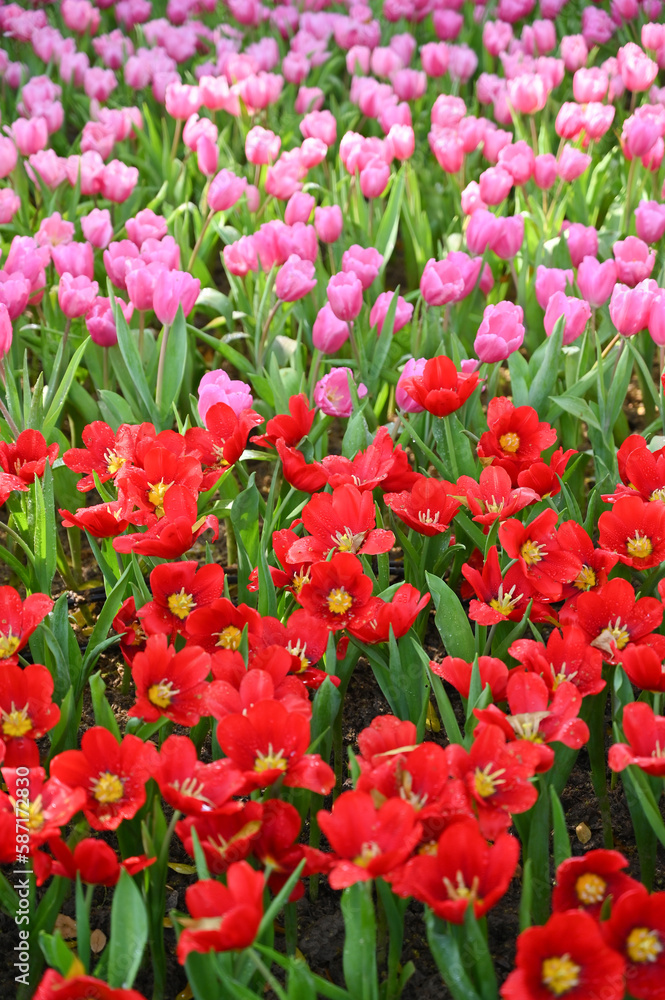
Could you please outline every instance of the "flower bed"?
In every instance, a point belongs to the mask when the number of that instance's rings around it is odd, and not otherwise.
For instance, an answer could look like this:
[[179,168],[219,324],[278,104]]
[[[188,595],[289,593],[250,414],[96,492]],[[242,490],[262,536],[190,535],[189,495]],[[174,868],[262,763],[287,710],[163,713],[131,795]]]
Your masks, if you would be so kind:
[[264,5],[254,0],[63,0],[62,4],[1,4],[0,271],[0,764],[0,930],[7,945],[2,994],[41,1000],[279,999],[660,1000],[665,996],[664,751],[665,631],[665,294],[662,285],[665,28],[660,0],[618,0],[581,9],[557,0],[501,0],[495,5],[389,0],[380,5]]

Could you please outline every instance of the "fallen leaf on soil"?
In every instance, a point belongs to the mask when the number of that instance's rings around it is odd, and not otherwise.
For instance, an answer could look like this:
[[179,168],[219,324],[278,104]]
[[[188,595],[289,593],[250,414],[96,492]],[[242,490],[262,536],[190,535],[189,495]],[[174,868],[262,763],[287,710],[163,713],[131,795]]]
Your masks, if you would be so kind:
[[56,919],[54,929],[57,930],[65,941],[75,939],[77,934],[76,921],[72,918],[63,914],[59,914]]
[[193,996],[192,989],[188,982],[186,987],[177,995],[176,1000],[192,1000]]
[[584,845],[588,843],[592,836],[592,834],[589,828],[584,822],[578,824],[576,828],[576,834],[579,841]]
[[90,946],[91,950],[95,955],[101,952],[105,946],[107,938],[103,931],[96,929],[92,931],[90,938]]
[[182,863],[173,862],[169,862],[168,867],[176,872],[180,874],[194,874],[196,871],[196,867],[193,865]]

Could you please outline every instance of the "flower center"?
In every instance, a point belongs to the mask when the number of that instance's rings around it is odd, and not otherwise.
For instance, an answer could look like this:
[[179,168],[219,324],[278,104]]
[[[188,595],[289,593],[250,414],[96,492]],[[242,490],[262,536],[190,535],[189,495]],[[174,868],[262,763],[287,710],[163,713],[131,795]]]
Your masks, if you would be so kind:
[[516,433],[511,431],[504,434],[499,438],[499,444],[502,450],[507,453],[512,454],[516,453],[520,446],[520,438]]
[[124,796],[124,788],[123,783],[119,776],[108,772],[103,772],[97,778],[92,780],[92,793],[99,803],[113,803],[118,801]]
[[361,546],[365,536],[365,532],[361,532],[354,534],[351,529],[345,526],[344,533],[338,532],[333,537],[339,552],[357,552]]
[[254,766],[254,771],[259,773],[267,771],[278,770],[284,772],[288,769],[288,762],[284,757],[284,749],[275,752],[271,743],[269,743],[266,755],[257,750]]
[[216,645],[225,649],[236,650],[239,648],[242,636],[241,632],[237,627],[230,625],[217,634],[219,638]]
[[583,905],[591,905],[599,903],[604,899],[607,888],[607,883],[598,875],[594,873],[585,873],[578,878],[575,884],[575,890],[578,898]]
[[360,854],[353,859],[353,863],[361,867],[368,867],[372,860],[381,854],[381,849],[376,842],[366,842],[362,844]]
[[549,663],[553,671],[552,689],[555,693],[561,682],[566,681],[572,682],[574,677],[578,676],[578,670],[567,672],[567,665],[565,661],[560,665],[558,673],[553,663]]
[[607,626],[590,644],[610,654],[613,652],[612,647],[614,644],[618,650],[623,650],[630,640],[630,635],[626,626],[621,624],[621,620],[619,616],[614,624],[610,621]]
[[428,507],[425,511],[418,511],[418,519],[420,523],[429,525],[433,524],[435,525],[439,523],[440,511],[436,511],[432,514]]
[[155,514],[159,517],[164,517],[164,508],[163,506],[165,494],[173,483],[166,483],[160,481],[155,484],[149,483],[148,500],[155,508]]
[[170,612],[182,620],[187,617],[196,605],[192,594],[185,593],[184,586],[180,592],[169,595],[167,601],[168,607]]
[[344,587],[340,587],[329,592],[327,600],[329,611],[335,614],[344,614],[350,609],[353,603],[353,597],[346,591]]
[[506,779],[501,777],[505,772],[505,768],[499,768],[492,772],[493,763],[491,762],[482,769],[476,768],[474,778],[474,782],[476,793],[482,798],[490,798],[497,790],[499,785],[504,784]]
[[458,870],[456,873],[456,882],[455,886],[446,876],[442,879],[449,897],[452,900],[465,899],[475,903],[478,899],[479,876],[474,876],[471,887],[466,887],[462,872]]
[[115,451],[108,450],[104,456],[104,460],[107,464],[107,470],[111,475],[115,475],[126,461],[126,459],[120,456]]
[[650,501],[655,501],[659,500],[661,501],[665,501],[665,488],[660,488],[655,490],[654,490],[649,498]]
[[303,586],[310,581],[310,572],[309,567],[306,571],[297,573],[294,576],[291,585],[292,591],[296,597],[301,591]]
[[531,539],[527,539],[521,547],[520,554],[525,563],[529,566],[539,563],[543,558],[545,550],[545,546],[538,543]]
[[535,743],[543,743],[543,738],[539,732],[539,724],[551,714],[545,710],[540,712],[524,713],[516,715],[507,716],[507,720],[513,729],[519,739],[528,740]]
[[503,615],[507,616],[511,614],[519,603],[523,596],[521,593],[514,598],[515,585],[509,592],[504,594],[503,589],[503,585],[499,585],[497,597],[490,600],[490,607]]
[[585,564],[576,578],[573,582],[573,585],[578,589],[582,591],[588,591],[596,586],[596,578],[595,571],[589,566]]
[[16,652],[20,645],[20,637],[13,635],[11,630],[5,635],[0,633],[0,659],[10,658]]
[[4,734],[8,737],[21,737],[27,734],[33,728],[31,719],[28,712],[28,703],[21,709],[16,709],[14,702],[12,700],[10,713],[2,712],[2,729]]
[[14,804],[14,809],[17,819],[23,826],[27,825],[29,831],[38,831],[44,826],[43,799],[41,793],[32,801],[27,801],[24,799],[18,799]]
[[170,706],[174,697],[179,694],[179,690],[173,688],[173,682],[163,679],[159,683],[151,686],[148,691],[148,698],[151,703],[160,708],[166,708]]
[[541,980],[543,985],[547,986],[552,994],[556,996],[561,996],[568,992],[579,984],[581,968],[566,955],[549,958],[543,961],[541,972]]
[[294,646],[290,640],[289,640],[286,647],[287,651],[300,659],[302,665],[297,672],[301,672],[306,669],[310,665],[310,661],[306,655],[307,643],[306,641],[301,644],[299,639]]
[[636,529],[634,536],[628,539],[626,544],[626,548],[629,555],[635,558],[647,558],[653,553],[653,546],[651,540],[645,535],[640,534]]
[[639,963],[647,963],[656,962],[660,953],[663,951],[663,944],[657,932],[645,927],[635,927],[628,936],[627,941],[627,952],[632,962]]

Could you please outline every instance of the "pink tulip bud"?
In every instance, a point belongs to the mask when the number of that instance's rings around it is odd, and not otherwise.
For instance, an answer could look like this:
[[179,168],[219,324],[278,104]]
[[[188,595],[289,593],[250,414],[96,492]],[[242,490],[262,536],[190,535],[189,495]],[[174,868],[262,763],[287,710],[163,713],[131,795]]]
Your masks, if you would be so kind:
[[[377,326],[377,335],[381,334],[386,317],[395,293],[391,290],[379,294],[370,312],[370,327]],[[412,318],[414,306],[406,301],[402,296],[398,296],[393,328],[393,334],[399,332]]]
[[500,223],[491,211],[484,209],[478,209],[470,218],[466,231],[466,243],[471,253],[482,255],[493,240]]
[[[47,246],[54,247],[60,244],[64,244],[71,243],[74,233],[74,224],[63,219],[59,212],[55,212],[50,216],[42,219],[39,229],[35,235],[35,241],[40,246]],[[75,272],[70,268],[65,268],[65,270],[69,270],[74,274]]]
[[609,308],[611,321],[622,336],[632,336],[648,327],[651,307],[655,294],[661,290],[653,279],[646,279],[632,288],[620,283],[616,284],[613,290]]
[[566,182],[572,182],[581,176],[588,168],[591,163],[591,156],[582,152],[571,145],[566,144],[563,149],[559,158],[557,166],[559,177]]
[[438,78],[444,76],[447,71],[449,62],[449,56],[448,49],[444,42],[430,42],[423,45],[420,50],[420,56],[423,69],[430,78]]
[[647,244],[659,242],[665,234],[665,205],[655,201],[642,201],[635,211],[635,216],[637,236]]
[[109,245],[113,235],[113,228],[110,213],[108,209],[93,209],[86,215],[81,217],[80,221],[83,234],[86,240],[93,246],[97,248],[104,249]]
[[[325,415],[337,417],[350,417],[353,411],[353,402],[348,382],[354,383],[354,379],[350,368],[345,367],[331,368],[329,373],[317,382],[314,392],[314,403]],[[357,395],[359,399],[367,395],[367,387],[361,383],[357,387]]]
[[334,145],[337,135],[337,122],[333,114],[327,110],[321,111],[312,111],[305,115],[299,125],[300,131],[304,139],[315,138],[325,143],[327,147]]
[[626,89],[632,92],[643,92],[648,90],[655,81],[658,71],[658,64],[648,57],[639,46],[631,42],[620,48],[617,54],[617,59],[620,73]]
[[521,215],[504,217],[500,220],[489,241],[489,248],[498,256],[504,260],[512,259],[517,253],[522,245],[524,237],[524,220]]
[[480,193],[480,187],[476,181],[470,181],[461,193],[461,201],[462,211],[467,215],[471,215],[479,209],[486,209],[487,205],[483,200]]
[[328,207],[317,207],[315,210],[315,228],[318,238],[325,243],[335,243],[342,233],[343,225],[343,218],[341,208],[338,204]]
[[479,179],[479,185],[480,195],[483,201],[489,205],[498,205],[507,197],[513,186],[513,176],[503,167],[498,165],[495,167],[490,167],[481,173]]
[[195,279],[187,272],[163,269],[157,278],[154,289],[153,300],[153,309],[160,322],[165,325],[171,325],[175,319],[179,305],[183,308],[184,315],[187,316],[193,308],[199,295],[201,284],[199,279]]
[[281,138],[271,131],[260,126],[255,126],[248,132],[245,142],[245,152],[248,162],[254,165],[268,165],[276,161],[281,147]]
[[432,258],[427,261],[421,277],[420,290],[424,300],[429,306],[442,306],[450,302],[459,301],[464,295],[464,280],[460,268],[448,259],[437,261]]
[[363,285],[357,275],[352,272],[341,271],[330,277],[327,288],[327,296],[331,309],[336,317],[345,322],[351,322],[355,320],[361,311],[363,303]]
[[13,338],[13,327],[6,306],[0,302],[0,358],[4,357],[10,350]]
[[582,104],[602,101],[606,96],[609,85],[609,77],[605,71],[597,67],[590,68],[579,68],[575,73],[573,79],[573,93],[576,101]]
[[245,196],[247,207],[250,213],[254,214],[259,210],[261,198],[260,197],[260,193],[257,187],[249,183],[245,189]]
[[21,206],[20,197],[10,188],[4,188],[0,190],[0,224],[5,224],[10,223]]
[[363,290],[367,290],[376,278],[383,263],[383,256],[373,247],[364,248],[354,243],[342,256],[342,271],[347,272],[353,272],[359,277]]
[[525,334],[525,328],[523,324],[523,308],[506,301],[502,301],[496,305],[490,305],[485,308],[482,321],[479,327],[474,343],[474,350],[481,362],[492,363],[507,359],[512,353],[520,348],[523,342]]
[[534,114],[544,108],[547,102],[548,92],[545,82],[540,75],[526,73],[508,81],[508,97],[511,104],[520,114]]
[[601,263],[593,256],[585,256],[579,265],[577,272],[577,282],[583,297],[594,308],[599,308],[607,302],[617,281],[617,269],[614,260],[607,260]]
[[556,159],[553,154],[540,154],[535,157],[533,178],[537,186],[543,190],[548,190],[554,185],[557,175],[557,166]]
[[598,234],[596,229],[592,226],[587,227],[580,223],[571,223],[564,227],[564,230],[572,263],[574,267],[578,267],[580,263],[585,256],[597,256],[598,250]]
[[219,156],[219,150],[217,144],[208,136],[204,134],[197,142],[196,148],[198,169],[204,176],[209,177],[213,176],[216,172],[218,168]]
[[498,162],[499,166],[508,171],[515,185],[520,186],[524,185],[531,177],[535,168],[535,156],[530,146],[523,140],[505,146],[499,151]]
[[646,243],[637,237],[629,236],[625,240],[616,242],[613,247],[613,252],[617,267],[617,275],[619,281],[632,288],[640,282],[650,277],[655,263],[655,251],[649,249]]
[[239,200],[245,190],[247,183],[246,179],[238,176],[224,167],[214,178],[210,184],[207,195],[208,204],[211,210],[215,212],[226,211],[234,206]]
[[349,338],[350,331],[347,323],[337,318],[328,301],[319,311],[312,327],[312,338],[314,348],[323,352],[331,354],[337,352]]
[[0,137],[0,178],[5,178],[13,171],[18,161],[18,155],[16,146],[10,137]]
[[71,243],[52,246],[51,253],[53,263],[60,278],[67,271],[71,277],[85,276],[92,282],[94,275],[94,259],[92,245],[88,243],[70,242]]
[[165,93],[165,105],[167,113],[175,119],[185,121],[201,107],[201,95],[199,87],[174,82],[167,85]]
[[317,284],[314,265],[311,261],[302,259],[296,254],[291,254],[287,260],[282,266],[277,274],[274,287],[276,296],[284,302],[291,302],[299,300],[309,293]]
[[588,49],[583,35],[573,35],[565,36],[561,39],[560,46],[560,52],[565,65],[566,70],[570,73],[574,73],[576,70],[585,65],[588,58]]
[[362,193],[366,198],[371,199],[380,197],[384,192],[390,178],[390,168],[385,161],[375,156],[360,172],[360,188]]
[[588,302],[578,298],[565,295],[562,291],[558,291],[553,294],[548,303],[544,319],[544,325],[547,336],[551,336],[558,320],[563,315],[564,322],[563,345],[569,345],[583,333],[590,318],[591,312]]
[[410,125],[393,124],[390,129],[387,136],[386,141],[389,145],[393,156],[400,161],[408,160],[413,154],[415,147],[415,135],[413,129]]
[[301,192],[296,192],[291,197],[287,203],[284,218],[287,225],[291,226],[298,222],[307,223],[315,206],[315,198],[311,195]]
[[20,270],[14,274],[9,273],[5,270],[0,270],[0,301],[7,309],[10,317],[13,321],[24,312],[27,307],[31,293],[31,283]]
[[61,310],[70,319],[85,315],[92,306],[98,292],[98,283],[83,275],[75,277],[66,272],[61,275],[58,290],[58,299]]
[[11,128],[11,134],[21,155],[27,156],[37,153],[46,147],[48,140],[48,129],[46,119],[42,117],[34,117],[28,119],[20,118],[14,121]]
[[572,269],[550,268],[540,264],[537,269],[535,284],[536,299],[541,308],[545,310],[552,295],[557,291],[565,292],[567,287],[573,285],[574,278]]
[[[85,324],[92,341],[102,347],[110,347],[117,344],[117,329],[114,315],[109,298],[98,296],[85,316]],[[130,321],[135,307],[130,303],[125,303],[118,299],[116,303],[121,310],[126,321]]]
[[557,133],[561,138],[575,140],[580,134],[584,127],[584,110],[579,104],[572,102],[564,102],[559,109],[556,119],[555,125],[555,129]]
[[665,290],[659,288],[653,295],[649,312],[648,327],[649,333],[655,343],[661,347],[665,346]]
[[138,182],[139,174],[137,167],[127,165],[117,159],[109,162],[104,168],[101,180],[101,192],[104,197],[115,203],[122,203],[128,199]]

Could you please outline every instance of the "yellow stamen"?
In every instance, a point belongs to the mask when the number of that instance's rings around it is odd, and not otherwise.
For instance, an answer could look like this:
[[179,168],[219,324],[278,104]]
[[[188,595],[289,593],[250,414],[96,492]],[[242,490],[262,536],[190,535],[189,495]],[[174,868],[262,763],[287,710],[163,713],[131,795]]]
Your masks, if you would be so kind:
[[474,779],[475,789],[478,795],[484,798],[490,798],[497,790],[499,785],[504,784],[506,779],[501,777],[505,772],[505,768],[500,768],[492,772],[493,763],[489,762],[484,769],[476,768]]
[[159,683],[151,686],[148,691],[148,698],[151,703],[160,708],[166,708],[170,706],[174,697],[181,692],[177,689],[173,689],[173,682],[163,679]]
[[527,539],[520,549],[520,554],[527,566],[531,566],[540,562],[543,558],[545,550],[545,546],[538,543],[531,539]]
[[549,958],[543,961],[541,982],[548,987],[553,996],[562,996],[578,985],[580,980],[581,967],[572,961],[567,954],[563,956]]
[[456,882],[455,886],[446,876],[443,880],[448,895],[451,900],[465,899],[475,903],[478,899],[479,876],[474,876],[471,887],[466,887],[463,876],[462,871],[456,871]]
[[646,536],[641,534],[636,530],[634,536],[628,539],[626,546],[627,551],[630,556],[636,558],[647,558],[653,553],[653,546],[651,540]]
[[0,633],[0,659],[8,658],[14,655],[20,645],[20,637],[13,635],[10,628],[7,634]]
[[646,927],[637,927],[632,930],[627,939],[627,952],[632,962],[639,963],[649,963],[656,962],[659,955],[663,950],[663,944],[658,933],[654,930]]
[[124,796],[124,788],[123,783],[119,776],[105,771],[92,781],[92,793],[99,803],[113,803],[118,801]]
[[183,586],[180,592],[169,595],[167,601],[168,607],[170,612],[182,620],[188,616],[192,610],[196,607],[196,603],[193,598],[192,594],[186,593]]
[[32,730],[33,726],[28,711],[28,703],[21,709],[16,709],[14,702],[12,700],[10,713],[2,712],[2,733],[8,737],[22,737]]
[[268,746],[268,751],[265,755],[258,751],[255,760],[254,771],[259,773],[273,770],[286,771],[288,767],[288,762],[284,757],[284,749],[274,752],[271,742]]
[[242,632],[236,626],[228,626],[216,635],[220,636],[216,645],[225,649],[236,650],[239,648],[242,636]]
[[499,437],[499,444],[502,450],[507,453],[512,454],[516,453],[520,446],[520,437],[514,432],[508,432]]
[[120,456],[115,452],[108,450],[104,456],[104,460],[107,464],[107,470],[112,475],[116,474],[126,461],[126,459]]
[[346,591],[344,587],[340,587],[329,592],[327,600],[329,611],[335,614],[344,614],[350,609],[353,603],[353,597]]
[[582,591],[588,591],[595,587],[597,582],[594,570],[589,566],[585,564],[576,578],[573,582],[573,585],[578,589]]
[[360,854],[353,859],[353,864],[366,868],[374,858],[381,854],[381,849],[376,842],[366,842],[362,844]]
[[165,494],[173,483],[166,483],[160,481],[155,484],[149,483],[148,501],[155,506],[155,514],[159,517],[164,517],[164,508],[163,506]]
[[575,884],[575,891],[581,903],[585,905],[591,905],[599,903],[605,898],[607,887],[607,883],[601,877],[594,873],[589,872],[582,875],[578,878]]
[[522,594],[513,597],[516,586],[512,587],[510,591],[504,594],[503,589],[503,585],[499,585],[497,597],[490,600],[489,604],[491,608],[497,611],[504,616],[509,616],[516,608],[523,596]]

